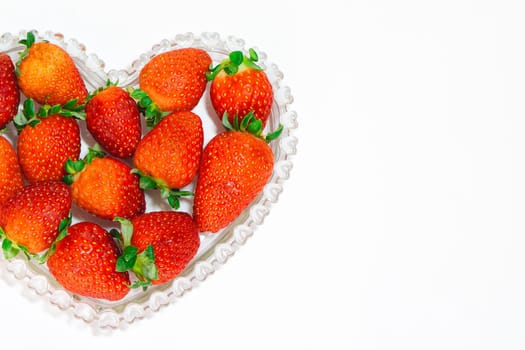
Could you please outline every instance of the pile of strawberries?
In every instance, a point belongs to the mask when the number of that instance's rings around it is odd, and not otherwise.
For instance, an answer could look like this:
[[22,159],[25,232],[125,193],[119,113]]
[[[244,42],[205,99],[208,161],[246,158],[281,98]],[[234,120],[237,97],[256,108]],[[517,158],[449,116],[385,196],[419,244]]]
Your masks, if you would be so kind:
[[[207,52],[197,48],[181,48],[155,55],[142,69],[139,76],[139,88],[119,87],[117,82],[110,82],[94,91],[88,91],[74,61],[65,50],[49,42],[37,42],[30,31],[20,43],[26,47],[14,64],[6,53],[0,53],[0,129],[4,129],[12,122],[19,133],[14,146],[0,134],[0,238],[5,259],[11,259],[20,254],[47,265],[50,272],[64,288],[79,295],[110,300],[121,300],[134,288],[166,283],[181,273],[199,250],[201,233],[219,231],[234,221],[262,190],[273,172],[274,156],[268,143],[280,135],[282,127],[271,133],[263,134],[273,101],[272,87],[263,69],[257,65],[258,56],[251,48],[248,55],[236,50],[215,67]],[[212,105],[225,128],[204,145],[204,134],[201,117],[192,111],[204,95],[208,82]],[[73,225],[71,212],[73,205],[97,218],[120,223],[121,230],[107,230],[94,222],[80,222]],[[174,210],[148,211],[144,191],[158,191]],[[81,160],[81,122],[96,141]],[[181,196],[194,196],[192,213],[178,211]],[[197,179],[194,192],[180,190]],[[143,130],[142,118],[147,120],[147,130]]]

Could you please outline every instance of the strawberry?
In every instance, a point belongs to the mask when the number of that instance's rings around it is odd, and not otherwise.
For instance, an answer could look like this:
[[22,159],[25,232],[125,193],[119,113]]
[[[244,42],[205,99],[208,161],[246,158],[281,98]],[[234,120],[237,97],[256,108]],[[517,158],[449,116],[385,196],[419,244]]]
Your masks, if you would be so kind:
[[53,106],[45,105],[35,116],[33,100],[27,98],[24,102],[23,114],[19,114],[15,119],[15,125],[20,131],[17,143],[19,161],[25,176],[29,183],[54,180],[59,181],[65,175],[64,166],[68,159],[78,159],[81,148],[80,130],[76,120],[70,117],[71,113],[77,114],[65,109],[58,105]]
[[28,32],[26,39],[19,42],[27,47],[21,54],[16,69],[19,87],[26,97],[31,98],[41,104],[59,105],[63,105],[72,100],[76,100],[78,104],[83,104],[87,96],[87,90],[84,82],[72,58],[67,52],[57,45],[47,42],[43,42],[35,43],[35,37],[32,32]]
[[137,104],[127,91],[121,88],[109,85],[108,87],[99,91],[95,92],[94,96],[90,98],[86,105],[86,124],[88,129],[98,143],[110,154],[117,157],[124,158],[132,156],[142,136],[140,113]]
[[249,49],[249,56],[244,55],[241,51],[234,51],[230,53],[229,58],[224,60],[218,65],[210,70],[207,74],[207,79],[211,81],[210,95],[212,104],[219,118],[223,117],[226,112],[230,117],[230,123],[233,123],[233,118],[237,116],[241,117],[246,115],[250,112],[254,113],[255,118],[262,121],[263,129],[270,114],[273,101],[273,90],[266,74],[262,68],[256,64],[258,57],[257,53],[253,49]]
[[8,55],[4,53],[0,53],[0,129],[4,129],[17,113],[20,100],[20,94],[16,79],[15,70],[13,63]]
[[68,228],[66,236],[57,242],[55,251],[50,256],[47,261],[48,268],[57,281],[68,291],[84,296],[115,301],[124,298],[129,292],[130,279],[128,273],[115,271],[117,259],[119,255],[119,248],[109,233],[97,224],[86,222],[80,222]]
[[262,130],[262,122],[254,118],[253,114],[249,113],[239,125],[237,117],[234,121],[234,125],[230,125],[227,113],[222,119],[227,131],[217,134],[206,146],[203,151],[200,170],[195,192],[193,212],[195,220],[200,231],[216,232],[231,223],[255,198],[261,191],[272,174],[274,162],[274,155],[267,143],[279,136],[282,131],[282,126],[276,131],[265,136],[261,134]]
[[147,93],[160,110],[167,111],[187,111],[191,110],[196,106],[203,94],[207,84],[206,73],[212,61],[207,52],[201,49],[195,48],[182,48],[159,54],[151,59],[142,69],[139,75],[139,83],[140,89]]
[[2,169],[0,172],[0,206],[16,192],[24,186],[23,177],[16,153],[12,146],[6,138],[0,136],[0,169]]
[[64,181],[71,185],[73,202],[81,208],[98,217],[111,220],[116,217],[131,218],[145,212],[145,199],[144,192],[140,189],[138,176],[131,173],[131,168],[121,161],[110,157],[105,157],[99,146],[90,150],[84,160],[73,161],[69,159],[66,163],[66,172],[69,174],[64,177]]
[[197,114],[187,111],[173,113],[167,116],[148,133],[140,142],[133,158],[137,172],[141,177],[141,188],[146,189],[160,188],[163,197],[167,198],[172,207],[178,207],[178,196],[190,194],[176,190],[189,184],[195,176],[199,166],[203,143],[203,129],[201,120]]
[[122,255],[117,263],[117,271],[123,271],[132,270],[139,280],[134,286],[148,286],[150,283],[154,285],[165,283],[173,279],[183,271],[196,254],[200,245],[200,239],[195,225],[191,216],[186,213],[169,211],[171,212],[152,212],[138,216],[129,221],[121,218],[115,220],[121,222],[122,230],[122,236],[125,248]]
[[67,218],[71,208],[71,194],[67,185],[57,181],[48,181],[26,186],[18,191],[0,207],[0,234],[4,239],[2,246],[6,258],[11,258],[17,255],[21,249],[26,253],[35,254],[50,248],[60,231],[59,229],[62,221]]

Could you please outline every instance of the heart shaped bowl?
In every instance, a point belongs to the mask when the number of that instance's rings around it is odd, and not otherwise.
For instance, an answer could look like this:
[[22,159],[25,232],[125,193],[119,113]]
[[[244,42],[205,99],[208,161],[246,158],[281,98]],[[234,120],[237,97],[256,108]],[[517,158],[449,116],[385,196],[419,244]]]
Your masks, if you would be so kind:
[[[254,47],[259,54],[260,64],[266,71],[274,90],[274,99],[270,117],[267,123],[267,130],[275,130],[280,123],[285,127],[281,137],[270,144],[275,156],[274,170],[271,178],[260,194],[233,223],[215,234],[201,234],[201,245],[197,254],[184,271],[171,282],[144,290],[139,289],[131,291],[126,298],[117,302],[112,302],[79,296],[63,289],[50,274],[46,266],[20,256],[8,261],[0,254],[0,273],[29,289],[37,296],[75,317],[97,328],[118,328],[148,316],[162,307],[171,303],[202,282],[228,260],[246,241],[262,223],[283,190],[283,184],[289,177],[292,166],[291,158],[296,152],[297,138],[292,134],[297,125],[297,113],[291,109],[293,98],[288,87],[282,84],[283,75],[276,65],[268,60],[266,54]],[[73,39],[66,40],[63,35],[49,31],[42,33],[32,30],[38,41],[46,40],[63,48],[72,56],[90,92],[105,85],[106,81],[118,82],[119,86],[138,86],[138,76],[141,69],[151,58],[160,53],[183,47],[197,47],[208,51],[215,65],[227,56],[230,51],[237,50],[248,51],[244,41],[231,35],[224,39],[218,33],[204,33],[197,35],[190,33],[180,34],[171,39],[164,39],[143,54],[126,69],[106,72],[104,62],[93,54],[88,54],[84,45]],[[205,144],[223,128],[211,105],[208,86],[200,102],[193,111],[200,116],[203,122]],[[17,42],[26,37],[26,30],[16,34],[6,33],[0,37],[0,52],[7,52],[15,63],[24,47]],[[147,211],[170,210],[169,206],[155,193],[146,191]],[[73,222],[86,221],[96,222],[107,229],[115,227],[113,223],[99,220],[75,208],[73,212]],[[95,142],[81,122],[82,157]],[[16,145],[16,130],[10,125],[5,136]],[[192,198],[183,200],[180,210],[191,212]],[[184,189],[193,190],[195,182]]]

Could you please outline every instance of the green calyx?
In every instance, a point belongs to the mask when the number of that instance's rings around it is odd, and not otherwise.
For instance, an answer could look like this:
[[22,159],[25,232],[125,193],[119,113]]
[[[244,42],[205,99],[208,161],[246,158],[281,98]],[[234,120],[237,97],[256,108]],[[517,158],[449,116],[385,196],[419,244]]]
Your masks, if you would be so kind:
[[5,237],[2,242],[2,249],[5,259],[8,260],[12,259],[17,256],[20,252],[23,252],[27,259],[28,261],[32,256],[32,255],[25,246],[18,244],[6,237]]
[[71,226],[72,220],[72,213],[70,213],[69,216],[61,220],[59,224],[58,230],[58,234],[48,250],[44,254],[35,257],[37,261],[41,264],[45,263],[48,259],[56,250],[57,243],[67,236],[68,232],[68,228]]
[[85,104],[87,105],[88,102],[94,97],[101,92],[109,88],[110,87],[114,87],[118,86],[118,80],[115,82],[110,82],[112,81],[108,79],[106,82],[105,86],[100,87],[97,89],[88,94]]
[[29,48],[35,43],[36,39],[35,36],[33,32],[29,31],[26,35],[26,39],[23,39],[19,41],[19,43],[25,46],[27,47],[25,48]]
[[76,160],[68,159],[65,164],[65,169],[66,175],[62,179],[63,182],[69,185],[73,183],[77,174],[83,171],[86,165],[90,164],[96,158],[102,158],[106,156],[106,154],[98,144],[95,144],[94,146],[88,149],[88,152],[84,159]]
[[207,81],[212,81],[222,70],[229,76],[236,74],[242,66],[243,67],[250,68],[256,70],[262,71],[264,69],[255,63],[259,60],[258,55],[254,49],[250,48],[249,51],[249,55],[245,55],[242,51],[234,51],[230,53],[228,59],[223,60],[223,61],[214,67],[211,65],[209,70],[206,74]]
[[67,236],[67,228],[71,225],[72,219],[72,215],[70,212],[69,216],[60,221],[58,228],[58,232],[57,236],[53,242],[50,247],[45,253],[41,255],[29,252],[28,248],[25,246],[17,243],[8,238],[4,231],[0,227],[0,238],[2,241],[2,245],[1,245],[4,256],[7,261],[15,257],[21,252],[22,252],[29,261],[32,258],[41,264],[45,263],[49,257],[55,252],[56,248],[56,244],[65,237]]
[[18,255],[22,251],[28,260],[30,259],[31,255],[26,246],[20,245],[9,239],[1,227],[0,229],[0,239],[3,241],[1,246],[3,253],[5,259],[8,260],[12,259]]
[[19,41],[19,43],[27,47],[19,54],[19,58],[15,65],[15,74],[20,77],[20,65],[23,60],[28,56],[30,47],[35,43],[36,39],[34,33],[30,32],[27,32],[26,37],[26,38]]
[[131,240],[133,233],[133,224],[127,219],[117,217],[113,220],[121,224],[121,242],[123,245],[122,255],[117,259],[116,270],[118,272],[132,271],[138,279],[138,281],[136,281],[129,286],[131,288],[136,288],[141,287],[144,289],[151,285],[151,282],[158,279],[158,269],[155,263],[155,258],[152,244],[148,245],[146,249],[139,253],[139,249],[131,244]]
[[47,104],[40,107],[38,111],[36,111],[36,106],[34,100],[29,98],[24,101],[22,109],[15,115],[14,120],[15,127],[19,132],[28,125],[33,127],[40,123],[41,119],[54,115],[59,115],[67,117],[71,117],[80,120],[85,120],[86,117],[85,112],[85,105],[77,105],[78,99],[69,100],[65,105],[49,105]]
[[279,124],[278,128],[274,131],[265,135],[262,133],[263,129],[261,120],[255,118],[253,112],[250,112],[240,120],[236,114],[233,119],[233,123],[234,124],[230,123],[228,114],[225,112],[222,119],[223,126],[229,131],[235,131],[246,132],[268,143],[278,138],[281,134],[283,130],[283,126]]
[[180,197],[194,196],[194,193],[190,191],[182,191],[179,189],[175,189],[169,188],[163,180],[155,178],[146,174],[138,169],[132,169],[132,173],[139,175],[139,185],[141,189],[146,190],[153,190],[157,189],[160,190],[161,197],[166,200],[173,209],[177,210],[180,206]]
[[132,87],[127,87],[126,90],[135,101],[136,101],[140,111],[145,117],[148,128],[152,128],[160,122],[163,118],[171,113],[162,111],[153,101],[146,92],[140,89],[136,89]]

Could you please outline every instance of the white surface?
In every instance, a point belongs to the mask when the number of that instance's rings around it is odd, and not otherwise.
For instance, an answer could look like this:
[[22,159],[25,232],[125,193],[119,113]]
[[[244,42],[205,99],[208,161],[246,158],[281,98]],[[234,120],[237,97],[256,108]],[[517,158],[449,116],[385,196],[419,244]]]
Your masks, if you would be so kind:
[[[196,1],[179,6],[173,1],[151,1],[145,3],[94,1],[92,5],[50,1],[1,4],[0,22],[4,31],[15,31],[22,28],[59,31],[82,42],[111,68],[123,67],[161,38],[189,31],[212,31],[239,36],[258,46],[278,63],[295,98],[294,109],[299,113],[299,151],[291,179],[263,226],[229,262],[195,290],[151,318],[111,333],[98,332],[47,307],[0,277],[0,325],[3,349],[11,345],[68,348],[147,346],[152,349],[168,344],[171,349],[520,349],[525,348],[525,253],[525,140],[523,136],[525,109],[525,9],[520,1],[353,1],[327,1],[314,5],[280,1],[254,6],[231,2]],[[248,17],[255,6],[261,12],[254,18]]]

